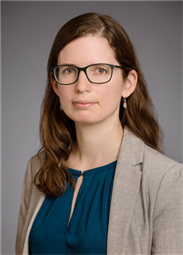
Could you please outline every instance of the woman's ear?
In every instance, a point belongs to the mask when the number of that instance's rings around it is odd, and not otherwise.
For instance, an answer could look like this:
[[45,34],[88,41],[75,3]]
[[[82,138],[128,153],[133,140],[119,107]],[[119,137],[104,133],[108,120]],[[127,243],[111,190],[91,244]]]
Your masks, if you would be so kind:
[[137,72],[135,70],[131,70],[128,75],[124,82],[123,86],[122,97],[125,98],[126,98],[131,95],[134,91],[136,87],[138,78]]
[[50,77],[51,83],[54,91],[59,97],[58,89],[58,85],[53,76],[53,72],[52,74],[51,72]]

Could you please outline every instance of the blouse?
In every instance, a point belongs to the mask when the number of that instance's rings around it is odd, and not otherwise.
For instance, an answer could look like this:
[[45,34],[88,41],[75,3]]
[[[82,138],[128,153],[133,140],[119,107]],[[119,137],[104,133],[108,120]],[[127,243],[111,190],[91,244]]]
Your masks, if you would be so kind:
[[[69,183],[65,192],[62,197],[46,197],[35,219],[30,232],[29,243],[30,254],[106,254],[108,224],[111,198],[114,174],[117,160],[107,165],[88,170],[83,172],[83,180],[78,193],[77,196],[73,213],[70,222],[69,221],[70,214],[74,190]],[[72,175],[76,182],[81,173],[81,171],[69,168],[68,169],[71,175]]]

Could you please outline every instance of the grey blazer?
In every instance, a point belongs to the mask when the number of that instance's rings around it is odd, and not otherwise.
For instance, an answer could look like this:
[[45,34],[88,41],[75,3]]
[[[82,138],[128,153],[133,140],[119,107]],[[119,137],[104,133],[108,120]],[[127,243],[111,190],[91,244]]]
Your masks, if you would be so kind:
[[[144,142],[125,129],[122,144],[119,155],[115,172],[112,194],[108,228],[107,247],[107,255],[147,255],[151,254],[162,255],[183,255],[183,165],[163,155],[144,144]],[[39,159],[35,156],[29,161],[23,185],[21,205],[19,216],[16,244],[16,254],[22,254],[27,255],[29,252],[28,242],[30,230],[34,220],[46,196],[37,190],[33,183],[33,179],[40,166]]]

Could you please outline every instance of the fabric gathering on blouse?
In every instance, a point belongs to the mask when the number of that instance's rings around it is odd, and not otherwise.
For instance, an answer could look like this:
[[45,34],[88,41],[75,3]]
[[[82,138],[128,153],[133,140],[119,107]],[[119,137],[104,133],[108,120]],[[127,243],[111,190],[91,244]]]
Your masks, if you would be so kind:
[[[69,183],[68,186],[62,197],[46,197],[35,219],[30,232],[29,241],[29,248],[30,254],[102,254],[102,255],[106,254],[108,225],[110,206],[113,183],[114,174],[117,161],[115,161],[107,165],[92,169],[83,172],[83,180],[77,195],[73,214],[68,225],[74,191],[74,190]],[[81,171],[69,168],[68,169],[76,182],[81,173]]]

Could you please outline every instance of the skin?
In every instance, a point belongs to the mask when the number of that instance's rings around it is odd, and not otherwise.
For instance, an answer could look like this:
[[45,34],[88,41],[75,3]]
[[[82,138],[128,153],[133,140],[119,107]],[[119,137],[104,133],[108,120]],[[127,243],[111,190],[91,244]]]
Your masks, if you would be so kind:
[[[130,71],[127,79],[123,80],[121,68],[114,68],[113,72],[113,76],[109,83],[101,84],[93,84],[89,82],[84,72],[81,71],[78,81],[74,84],[65,86],[57,84],[53,78],[52,81],[52,85],[55,92],[59,97],[63,110],[69,118],[71,118],[75,123],[77,140],[71,153],[68,162],[68,166],[82,171],[110,163],[117,159],[123,135],[123,130],[120,123],[119,116],[119,110],[121,97],[127,98],[135,89],[137,81],[137,73],[133,70]],[[120,65],[116,59],[113,51],[108,42],[105,38],[97,36],[88,36],[86,37],[82,37],[71,42],[67,45],[64,48],[58,55],[58,65],[65,64],[72,64],[81,67],[96,63],[107,63],[116,65]]]

